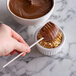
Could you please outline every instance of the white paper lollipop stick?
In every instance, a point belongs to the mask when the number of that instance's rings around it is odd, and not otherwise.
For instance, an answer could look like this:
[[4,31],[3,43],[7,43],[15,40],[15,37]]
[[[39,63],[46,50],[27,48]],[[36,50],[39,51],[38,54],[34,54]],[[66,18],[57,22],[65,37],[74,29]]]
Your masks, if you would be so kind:
[[[24,52],[21,53],[14,58],[3,66],[3,68],[4,68],[14,61],[15,60],[21,56]],[[36,42],[29,47],[31,48],[41,41],[42,40],[45,38],[42,38],[40,39]]]

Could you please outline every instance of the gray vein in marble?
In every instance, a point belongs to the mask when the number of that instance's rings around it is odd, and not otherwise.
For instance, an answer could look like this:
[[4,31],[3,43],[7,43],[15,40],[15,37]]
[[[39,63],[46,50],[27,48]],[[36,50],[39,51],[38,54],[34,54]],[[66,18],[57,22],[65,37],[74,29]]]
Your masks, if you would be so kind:
[[60,4],[61,4],[60,8],[56,11],[61,12],[66,8],[67,4],[67,0],[60,0],[55,3]]

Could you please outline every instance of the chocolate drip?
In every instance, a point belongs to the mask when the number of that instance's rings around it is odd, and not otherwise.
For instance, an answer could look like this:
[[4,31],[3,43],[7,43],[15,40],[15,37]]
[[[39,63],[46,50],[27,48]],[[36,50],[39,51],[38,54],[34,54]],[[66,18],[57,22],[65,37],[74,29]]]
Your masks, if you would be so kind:
[[48,41],[54,41],[57,36],[58,36],[59,30],[57,26],[51,22],[46,23],[48,24],[44,24],[46,25],[42,27],[40,31],[41,35]]

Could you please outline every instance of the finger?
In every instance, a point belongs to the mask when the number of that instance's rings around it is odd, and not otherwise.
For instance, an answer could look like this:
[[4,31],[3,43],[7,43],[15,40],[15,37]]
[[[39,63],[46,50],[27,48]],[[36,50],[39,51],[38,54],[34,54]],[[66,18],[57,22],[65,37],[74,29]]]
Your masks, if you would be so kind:
[[11,28],[12,37],[16,39],[18,41],[25,44],[25,42],[21,36],[13,30]]
[[[12,29],[12,34],[13,38],[14,38],[20,42],[26,44],[24,45],[29,47],[27,43],[24,41],[22,37],[13,30]],[[28,48],[27,51],[28,54],[30,52],[30,48]]]
[[20,56],[25,56],[27,54],[25,53],[24,53]]
[[8,54],[4,56],[9,56],[11,54]]
[[[14,55],[16,54],[17,51],[18,54],[22,53],[15,50],[13,51],[9,54]],[[25,56],[26,53],[24,53],[20,56]],[[8,56],[7,54],[6,56]]]
[[30,52],[30,50],[29,46],[19,42],[15,40],[14,44],[15,48],[14,46],[15,50],[17,50],[19,52],[26,52],[24,53],[29,52]]
[[[25,56],[26,55],[25,51],[21,56]],[[22,53],[18,51],[17,51],[18,54]]]
[[13,51],[9,54],[14,55],[16,54],[16,51]]

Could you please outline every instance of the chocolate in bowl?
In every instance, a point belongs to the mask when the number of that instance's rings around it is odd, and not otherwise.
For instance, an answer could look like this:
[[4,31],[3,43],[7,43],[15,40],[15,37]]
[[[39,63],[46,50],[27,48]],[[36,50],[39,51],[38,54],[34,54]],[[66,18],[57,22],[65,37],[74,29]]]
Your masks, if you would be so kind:
[[29,0],[10,0],[9,5],[10,10],[16,15],[22,18],[31,19],[33,19],[41,17],[48,13],[52,8],[54,3],[53,4],[53,0],[36,0],[41,4],[39,5],[30,5],[28,1]]
[[62,34],[62,33],[58,27],[53,23],[51,22],[47,22],[40,30],[37,36],[37,38],[38,40],[42,38],[43,36],[44,40],[40,41],[39,44],[44,47],[47,48],[55,48],[59,46],[61,44],[63,35]]
[[[60,30],[59,33],[57,37],[56,37],[54,41],[48,41],[45,39],[39,42],[40,45],[45,48],[55,48],[59,46],[62,42],[62,36],[63,38],[62,33]],[[40,33],[40,31],[37,36],[37,40],[38,40],[43,37],[42,36]]]
[[[52,46],[48,47],[47,47],[40,45],[40,44],[39,42],[36,46],[40,53],[44,54],[45,55],[51,56],[56,55],[60,52],[61,52],[66,40],[66,37],[64,32],[61,28],[57,26],[58,27],[60,32],[62,36],[61,35],[62,39],[61,37],[61,43],[55,47],[50,47]],[[35,42],[40,38],[42,37],[42,36],[38,38],[38,35],[42,27],[38,28],[37,29],[35,32],[34,36]]]

